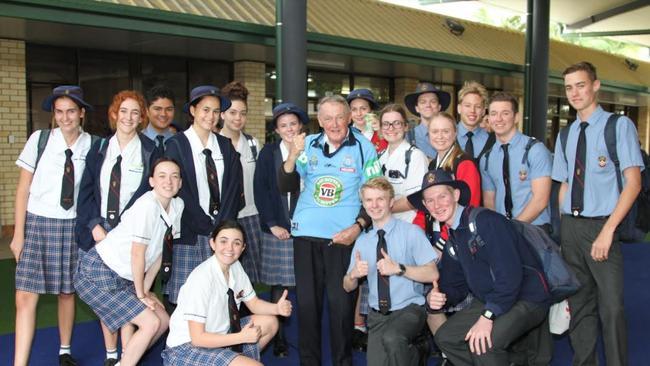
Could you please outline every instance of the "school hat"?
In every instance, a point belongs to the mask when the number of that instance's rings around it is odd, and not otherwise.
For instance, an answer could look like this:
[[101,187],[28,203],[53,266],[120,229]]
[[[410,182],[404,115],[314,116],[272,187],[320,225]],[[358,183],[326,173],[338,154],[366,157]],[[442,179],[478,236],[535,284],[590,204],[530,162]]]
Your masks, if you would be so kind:
[[183,110],[185,113],[189,113],[190,106],[196,101],[201,98],[205,96],[213,96],[219,98],[220,102],[220,109],[222,113],[231,107],[231,102],[228,98],[221,95],[219,88],[211,85],[203,85],[195,87],[191,90],[189,102],[184,105]]
[[379,104],[376,101],[372,92],[368,89],[355,89],[349,93],[346,99],[349,104],[355,99],[363,99],[369,102],[371,109],[375,110],[379,108]]
[[441,111],[445,111],[448,107],[450,103],[451,99],[450,94],[437,88],[433,84],[426,82],[418,83],[418,84],[414,93],[409,94],[405,96],[404,101],[406,106],[411,113],[417,116],[421,116],[415,109],[417,102],[419,96],[426,93],[433,93],[437,95],[439,102],[441,106]]
[[276,125],[277,119],[281,116],[285,114],[295,114],[303,125],[309,124],[309,118],[307,113],[302,109],[296,105],[290,102],[286,102],[278,105],[274,107],[272,112],[273,116],[273,124]]
[[452,174],[442,169],[434,169],[436,170],[431,170],[424,175],[420,191],[414,193],[407,196],[409,203],[416,208],[425,212],[427,211],[423,203],[423,192],[428,188],[438,185],[446,185],[459,190],[460,192],[459,204],[465,206],[469,204],[471,196],[471,192],[467,183],[461,180],[455,180]]
[[88,111],[92,111],[93,107],[88,103],[83,100],[83,91],[81,87],[74,85],[62,85],[54,88],[51,95],[46,98],[42,103],[42,108],[44,111],[51,112],[53,108],[54,101],[58,98],[64,96],[72,99],[79,105]]

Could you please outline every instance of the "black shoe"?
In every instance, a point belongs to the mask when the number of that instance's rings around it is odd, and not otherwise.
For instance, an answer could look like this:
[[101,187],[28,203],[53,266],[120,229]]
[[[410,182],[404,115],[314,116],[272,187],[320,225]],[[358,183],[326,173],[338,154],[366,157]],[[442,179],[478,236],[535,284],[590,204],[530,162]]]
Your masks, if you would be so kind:
[[69,354],[63,354],[59,355],[59,365],[62,366],[76,366],[77,364],[73,357]]
[[115,366],[118,362],[118,360],[114,358],[109,358],[105,360],[103,366]]
[[274,356],[280,358],[284,358],[288,357],[288,347],[285,340],[283,339],[276,339],[274,343],[273,352]]
[[367,333],[355,328],[353,332],[352,339],[352,346],[353,350],[360,352],[366,352],[367,348],[368,337]]

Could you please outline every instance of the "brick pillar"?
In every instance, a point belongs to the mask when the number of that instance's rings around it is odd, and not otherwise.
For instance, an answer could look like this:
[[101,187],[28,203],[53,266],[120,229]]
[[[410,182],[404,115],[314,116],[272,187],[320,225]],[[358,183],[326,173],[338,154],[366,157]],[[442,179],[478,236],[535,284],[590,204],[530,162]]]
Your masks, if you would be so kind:
[[[394,101],[399,104],[404,105],[404,97],[408,94],[413,93],[416,89],[419,80],[414,78],[394,78]],[[409,119],[415,119],[419,122],[419,118],[418,118],[407,111]]]
[[249,92],[248,101],[248,115],[245,129],[247,133],[252,135],[258,139],[261,145],[265,143],[265,121],[264,100],[266,92],[265,89],[265,64],[260,62],[242,61],[234,62],[234,80],[240,81],[245,84]]
[[27,102],[25,58],[25,45],[23,41],[0,39],[0,152],[0,211],[0,224],[2,228],[2,236],[13,234],[15,194],[19,173],[15,162],[26,141]]

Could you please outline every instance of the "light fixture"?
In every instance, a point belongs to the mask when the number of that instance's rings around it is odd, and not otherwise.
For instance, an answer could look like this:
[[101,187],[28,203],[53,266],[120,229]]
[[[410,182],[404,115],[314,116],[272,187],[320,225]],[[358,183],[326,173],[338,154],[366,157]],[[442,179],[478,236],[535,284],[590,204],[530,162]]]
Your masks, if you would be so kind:
[[313,82],[313,77],[310,71],[307,76],[307,82],[309,83]]
[[639,66],[638,63],[636,63],[632,60],[628,58],[625,58],[625,63],[628,68],[633,71],[636,71]]
[[445,21],[446,26],[452,34],[457,35],[455,36],[460,36],[464,33],[465,29],[465,27],[458,21],[451,18],[446,18]]

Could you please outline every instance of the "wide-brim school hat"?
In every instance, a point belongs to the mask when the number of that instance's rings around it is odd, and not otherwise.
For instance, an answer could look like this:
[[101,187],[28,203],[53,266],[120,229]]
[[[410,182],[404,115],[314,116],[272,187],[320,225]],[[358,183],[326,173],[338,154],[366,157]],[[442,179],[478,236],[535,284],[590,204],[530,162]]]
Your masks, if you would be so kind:
[[309,124],[309,118],[307,113],[302,109],[296,105],[290,102],[286,102],[278,105],[274,107],[272,112],[273,116],[273,125],[277,124],[277,119],[281,116],[285,114],[293,114],[297,116],[300,122],[304,125]]
[[74,85],[62,85],[54,88],[51,95],[44,99],[42,103],[42,108],[44,111],[51,112],[53,109],[53,105],[55,100],[61,97],[67,97],[75,101],[79,105],[83,108],[88,111],[92,111],[93,107],[83,99],[83,91],[81,87]]
[[205,96],[213,96],[219,98],[220,102],[220,107],[221,113],[229,109],[231,105],[230,99],[226,97],[221,95],[219,88],[211,85],[201,85],[203,86],[198,86],[192,89],[190,95],[190,100],[183,106],[183,110],[185,113],[189,113],[190,107],[194,102],[201,98]]
[[426,93],[433,93],[437,95],[439,103],[441,106],[441,111],[445,111],[448,107],[450,103],[451,99],[451,95],[448,93],[437,88],[433,84],[426,82],[418,84],[414,93],[409,94],[405,96],[404,101],[407,108],[411,113],[417,116],[421,115],[416,111],[415,107],[419,96]]
[[430,187],[438,185],[446,185],[451,187],[460,191],[459,204],[465,206],[469,204],[471,196],[471,192],[467,183],[461,180],[455,180],[452,174],[442,169],[436,169],[428,172],[424,175],[420,191],[414,193],[407,196],[408,202],[414,207],[425,212],[427,211],[423,203],[423,192]]
[[347,102],[350,103],[355,99],[363,99],[369,102],[371,109],[375,110],[379,108],[379,105],[375,99],[373,93],[368,89],[356,89],[352,91],[346,98]]

